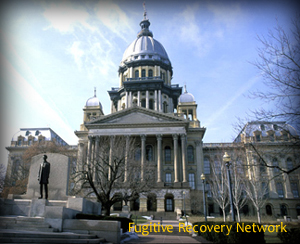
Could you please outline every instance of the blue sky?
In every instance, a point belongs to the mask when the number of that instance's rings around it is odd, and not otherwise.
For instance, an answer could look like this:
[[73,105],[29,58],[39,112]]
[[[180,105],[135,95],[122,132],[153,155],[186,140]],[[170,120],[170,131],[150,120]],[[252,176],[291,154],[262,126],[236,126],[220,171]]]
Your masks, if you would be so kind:
[[[103,106],[105,115],[110,112],[110,101],[107,91],[118,86],[118,67],[126,47],[135,39],[140,28],[139,24],[143,17],[143,1],[25,1],[10,1],[1,5],[1,17],[0,28],[1,44],[0,48],[1,60],[1,129],[1,160],[6,160],[6,153],[4,147],[9,145],[12,137],[20,128],[33,127],[50,127],[71,145],[78,144],[74,131],[78,130],[83,118],[83,108],[87,99],[93,95],[94,86],[97,88],[97,95]],[[251,63],[258,57],[257,50],[260,44],[255,36],[267,34],[268,30],[276,26],[276,19],[288,31],[297,7],[293,1],[199,1],[192,0],[178,1],[153,1],[147,0],[146,7],[154,38],[164,45],[170,59],[174,70],[172,84],[187,85],[187,91],[193,94],[198,104],[197,114],[202,126],[208,128],[203,142],[231,142],[234,136],[232,125],[236,120],[236,116],[245,117],[248,110],[270,105],[248,98],[249,91],[257,89],[266,90],[257,69]]]

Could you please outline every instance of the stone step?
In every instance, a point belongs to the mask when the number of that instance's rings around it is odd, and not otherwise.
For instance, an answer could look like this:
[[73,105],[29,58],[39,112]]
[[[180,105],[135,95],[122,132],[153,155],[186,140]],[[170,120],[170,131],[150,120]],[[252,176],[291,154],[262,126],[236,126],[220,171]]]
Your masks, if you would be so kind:
[[105,238],[99,238],[95,235],[91,235],[79,234],[61,232],[59,233],[45,233],[33,231],[21,231],[13,230],[9,229],[11,230],[1,230],[0,233],[0,243],[101,243],[105,242]]
[[105,240],[104,238],[86,239],[67,239],[53,238],[49,239],[35,238],[7,238],[5,237],[0,240],[0,243],[43,243],[45,244],[60,243],[83,244],[87,244],[87,243],[91,244],[96,243],[94,244],[99,244],[105,242]]

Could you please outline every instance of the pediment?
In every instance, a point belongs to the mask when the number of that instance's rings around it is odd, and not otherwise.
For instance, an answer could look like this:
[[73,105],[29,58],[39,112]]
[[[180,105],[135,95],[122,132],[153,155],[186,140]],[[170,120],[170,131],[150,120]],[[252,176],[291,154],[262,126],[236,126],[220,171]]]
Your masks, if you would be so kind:
[[144,124],[150,124],[167,123],[182,122],[186,122],[184,119],[170,115],[161,113],[147,109],[141,108],[131,108],[133,109],[128,109],[117,112],[100,118],[90,122],[89,124]]

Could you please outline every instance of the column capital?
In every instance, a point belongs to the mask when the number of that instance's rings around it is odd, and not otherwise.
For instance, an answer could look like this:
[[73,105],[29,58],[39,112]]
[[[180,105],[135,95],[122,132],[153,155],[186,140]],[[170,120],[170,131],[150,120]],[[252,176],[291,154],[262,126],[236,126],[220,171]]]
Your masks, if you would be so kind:
[[195,142],[196,146],[201,146],[202,144],[202,140],[196,140]]
[[173,140],[178,140],[178,134],[172,134]]
[[91,142],[93,140],[93,136],[91,135],[89,135],[88,138]]
[[142,141],[145,141],[146,139],[146,135],[145,134],[141,134],[140,136]]
[[100,140],[100,136],[98,136],[100,135],[96,136],[96,142],[99,142]]
[[156,134],[157,140],[162,140],[162,134]]
[[185,134],[180,134],[181,139],[185,139],[187,135]]

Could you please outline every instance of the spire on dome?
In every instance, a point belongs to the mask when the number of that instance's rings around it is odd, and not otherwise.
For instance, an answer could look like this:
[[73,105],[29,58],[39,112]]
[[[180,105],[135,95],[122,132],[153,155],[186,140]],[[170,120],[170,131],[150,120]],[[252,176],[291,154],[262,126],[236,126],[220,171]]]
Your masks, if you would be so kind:
[[144,12],[144,20],[148,19],[147,18],[147,12],[146,11],[145,0],[143,4]]
[[94,87],[94,97],[96,97],[96,87]]
[[150,23],[148,19],[147,18],[147,14],[145,5],[145,1],[143,4],[144,12],[144,18],[140,23],[141,28],[142,28],[140,32],[138,33],[137,38],[141,37],[142,36],[149,36],[153,37],[153,35],[151,31],[149,29]]
[[187,93],[186,84],[184,84],[184,93]]

